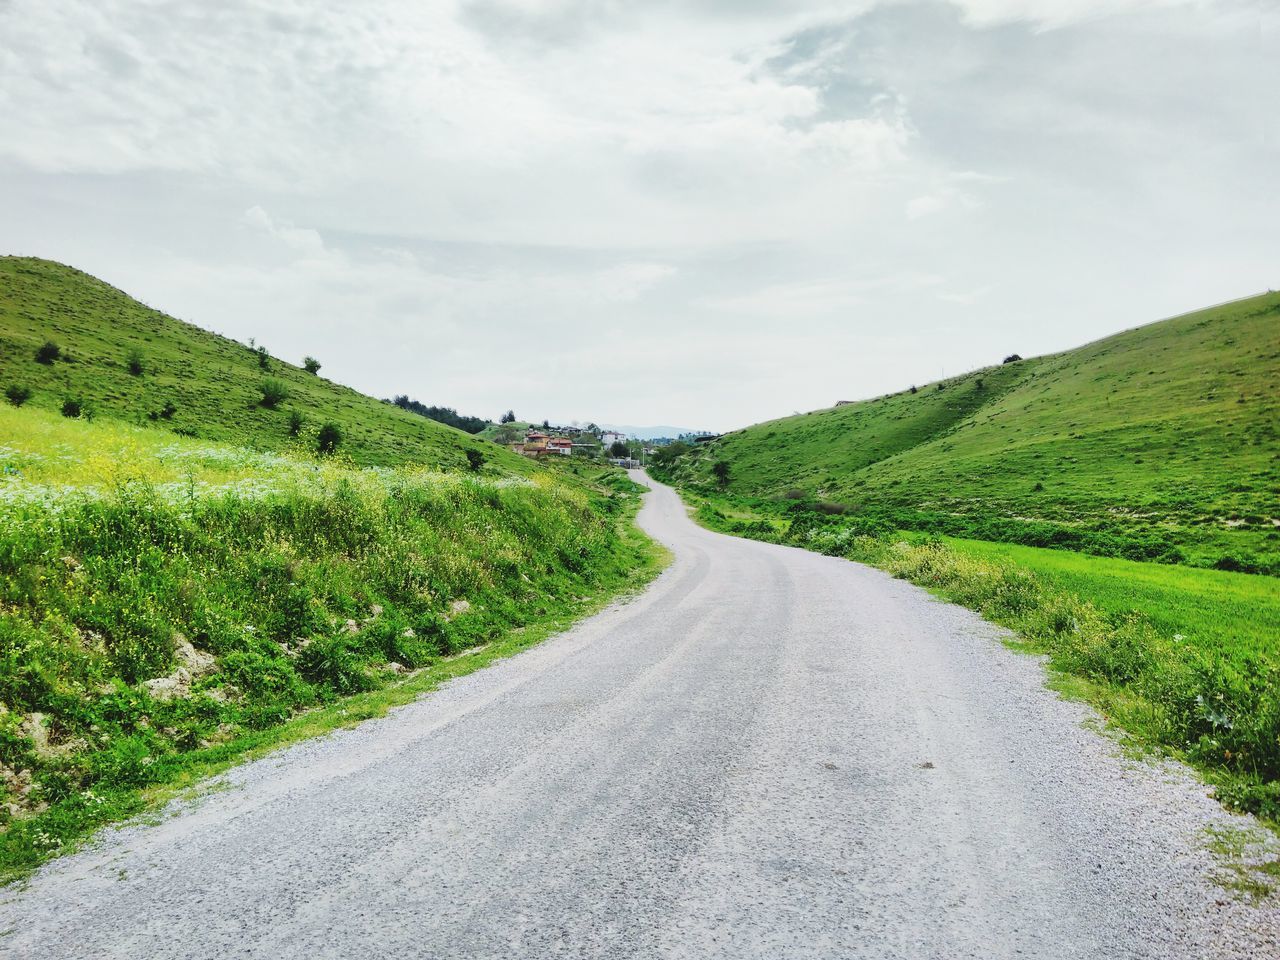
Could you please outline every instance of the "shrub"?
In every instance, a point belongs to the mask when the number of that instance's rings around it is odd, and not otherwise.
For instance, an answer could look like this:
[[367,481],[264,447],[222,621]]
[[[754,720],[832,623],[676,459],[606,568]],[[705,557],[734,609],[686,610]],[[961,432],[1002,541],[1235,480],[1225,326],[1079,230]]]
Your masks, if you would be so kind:
[[171,420],[177,411],[176,405],[171,401],[166,401],[166,402],[159,412],[160,419]]
[[256,346],[254,349],[259,367],[264,371],[270,371],[270,355],[264,346]]
[[83,412],[83,404],[79,399],[73,398],[65,398],[61,407],[61,412],[64,417],[73,418],[78,418],[82,416]]
[[61,348],[55,343],[51,341],[47,341],[37,348],[35,355],[36,361],[42,364],[51,365],[62,358]]
[[321,363],[315,358],[311,356],[305,356],[303,362],[303,366],[306,372],[316,375],[321,368]]
[[141,352],[135,349],[128,354],[126,360],[126,367],[129,373],[134,376],[140,376],[144,371],[144,360]]
[[29,400],[32,392],[29,387],[22,385],[11,385],[6,388],[5,395],[10,404],[16,407],[20,407]]
[[1001,363],[1006,364],[1017,362],[1023,359],[1018,353],[1014,353],[1005,357]]
[[484,454],[480,450],[468,449],[466,455],[469,469],[473,472],[479,471],[485,460]]
[[274,409],[281,403],[289,397],[288,387],[282,381],[272,378],[267,378],[260,385],[261,398],[259,402],[263,408]]
[[913,384],[910,388],[910,393],[913,394],[917,394],[918,392],[918,388],[914,385]]
[[317,451],[323,455],[329,455],[336,451],[342,440],[342,435],[340,429],[336,424],[330,422],[322,425],[317,434]]
[[288,432],[291,437],[297,437],[300,433],[304,424],[304,420],[301,414],[296,410],[290,412],[288,427]]
[[712,473],[720,487],[723,488],[727,486],[730,480],[731,468],[729,462],[722,460],[715,462],[712,467]]

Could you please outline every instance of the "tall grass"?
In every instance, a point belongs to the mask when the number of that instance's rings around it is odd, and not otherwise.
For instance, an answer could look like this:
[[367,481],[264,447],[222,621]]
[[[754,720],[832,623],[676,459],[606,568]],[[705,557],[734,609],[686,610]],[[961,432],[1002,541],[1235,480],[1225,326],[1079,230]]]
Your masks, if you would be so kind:
[[617,536],[624,495],[593,491],[550,478],[535,481],[413,471],[336,469],[288,477],[247,496],[233,489],[186,497],[137,481],[91,497],[12,501],[0,514],[0,821],[0,867],[33,862],[100,822],[135,808],[139,790],[174,779],[199,754],[344,695],[368,690],[572,605],[583,596],[620,585],[638,561]]

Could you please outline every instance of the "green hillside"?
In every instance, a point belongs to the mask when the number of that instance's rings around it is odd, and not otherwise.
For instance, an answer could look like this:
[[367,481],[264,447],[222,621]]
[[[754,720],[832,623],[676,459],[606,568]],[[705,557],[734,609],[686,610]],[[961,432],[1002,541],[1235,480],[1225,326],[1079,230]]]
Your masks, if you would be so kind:
[[[68,399],[78,401],[89,415],[155,426],[185,435],[271,451],[314,445],[316,432],[323,423],[335,423],[342,435],[340,450],[359,465],[390,466],[413,463],[447,468],[466,466],[466,450],[481,450],[487,462],[503,471],[526,473],[532,468],[526,459],[453,429],[379,401],[273,357],[262,357],[249,347],[178,320],[147,307],[109,285],[73,268],[36,258],[4,257],[0,259],[0,390],[23,386],[31,391],[29,406],[58,411]],[[285,394],[274,406],[263,405],[263,386],[274,380]],[[60,357],[49,364],[36,361],[37,350],[47,342],[59,347]],[[290,424],[296,412],[303,420],[296,437]]]
[[677,467],[677,479],[709,482],[714,461],[729,463],[728,493],[748,497],[827,501],[905,527],[976,537],[1245,570],[1280,571],[1280,402],[1280,294],[1272,293],[1130,330],[1064,353],[1009,363],[884,397],[764,423],[728,435]]

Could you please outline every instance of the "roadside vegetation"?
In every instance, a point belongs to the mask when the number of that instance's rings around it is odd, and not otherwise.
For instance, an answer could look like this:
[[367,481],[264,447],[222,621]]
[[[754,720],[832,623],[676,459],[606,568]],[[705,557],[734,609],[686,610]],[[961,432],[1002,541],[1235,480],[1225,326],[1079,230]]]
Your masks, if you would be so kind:
[[511,631],[559,622],[640,581],[656,566],[654,549],[627,528],[636,486],[620,472],[496,474],[483,468],[446,473],[422,467],[368,468],[301,450],[271,454],[217,445],[120,423],[68,421],[38,409],[0,410],[5,478],[0,494],[0,877],[12,877],[71,845],[95,827],[140,810],[164,788],[304,729],[346,720],[344,698],[363,694],[363,711],[394,702],[404,684],[417,691],[455,670],[452,659],[487,643],[517,643]]
[[546,467],[451,426],[480,427],[446,408],[378,401],[325,380],[320,359],[307,355],[294,367],[255,342],[237,343],[161,314],[86,274],[45,260],[6,257],[0,262],[0,606],[0,881],[19,876],[107,823],[127,817],[245,756],[382,711],[496,656],[514,652],[646,579],[662,562],[658,550],[629,524],[638,489],[623,473],[588,463]]
[[786,506],[726,496],[710,485],[683,490],[701,524],[721,532],[792,545],[869,564],[921,585],[1018,633],[1022,648],[1047,655],[1058,676],[1057,688],[1093,704],[1137,745],[1186,760],[1202,772],[1225,805],[1280,823],[1280,597],[1275,578],[1223,571],[1170,567],[1162,564],[1091,557],[1065,551],[938,537],[847,514],[822,512],[803,502]]

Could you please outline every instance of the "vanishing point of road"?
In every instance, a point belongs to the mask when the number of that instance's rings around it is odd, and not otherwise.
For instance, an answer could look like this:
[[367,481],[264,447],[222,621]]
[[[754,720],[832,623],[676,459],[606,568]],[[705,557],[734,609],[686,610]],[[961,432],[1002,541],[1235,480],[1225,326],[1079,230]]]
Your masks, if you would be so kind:
[[155,822],[106,831],[92,847],[49,864],[28,883],[0,891],[0,956],[27,960],[205,958],[796,958],[1171,958],[1280,956],[1280,909],[1235,898],[1213,883],[1205,830],[1249,823],[1225,813],[1183,769],[1130,760],[1089,722],[1090,712],[1045,690],[1042,664],[1004,648],[997,628],[908,584],[842,559],[714,534],[694,526],[674,491],[655,484],[639,522],[675,554],[671,566],[647,591],[528,651],[461,679],[379,720],[286,749],[224,775],[225,786]]

